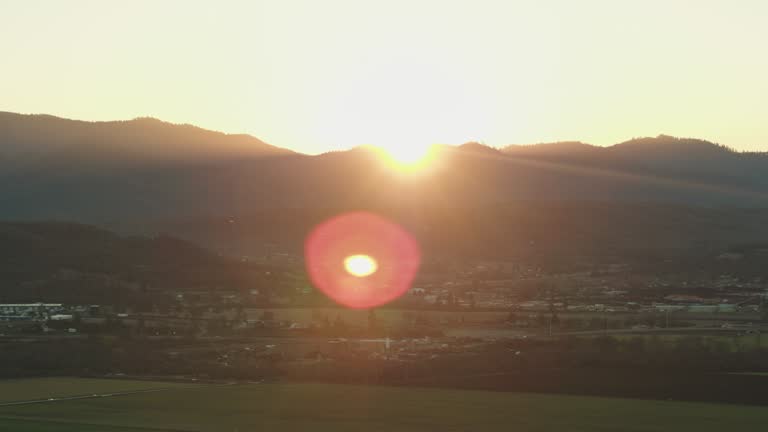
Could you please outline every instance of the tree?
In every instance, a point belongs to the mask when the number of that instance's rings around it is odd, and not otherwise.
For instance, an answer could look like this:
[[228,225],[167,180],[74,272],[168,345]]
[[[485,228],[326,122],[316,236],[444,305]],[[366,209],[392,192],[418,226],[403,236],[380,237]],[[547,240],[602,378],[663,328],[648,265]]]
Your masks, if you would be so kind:
[[342,318],[340,314],[337,314],[337,316],[335,320],[334,319],[333,327],[338,329],[342,329],[346,328],[346,325]]
[[243,322],[247,320],[247,315],[242,304],[238,303],[235,308],[235,315],[234,319],[239,323]]

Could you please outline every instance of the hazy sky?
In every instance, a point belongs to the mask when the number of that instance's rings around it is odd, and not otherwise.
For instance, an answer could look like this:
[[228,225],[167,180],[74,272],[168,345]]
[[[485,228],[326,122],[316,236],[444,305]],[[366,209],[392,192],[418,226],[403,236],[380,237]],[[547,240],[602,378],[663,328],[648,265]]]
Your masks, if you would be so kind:
[[698,137],[749,150],[768,150],[768,0],[614,0],[450,1],[278,0],[272,1],[0,0],[0,110],[30,113],[45,113],[86,120],[111,120],[148,116],[234,133],[247,132],[275,145],[313,153],[368,143],[388,146],[479,141],[494,145],[576,139],[604,146],[634,137],[664,134]]

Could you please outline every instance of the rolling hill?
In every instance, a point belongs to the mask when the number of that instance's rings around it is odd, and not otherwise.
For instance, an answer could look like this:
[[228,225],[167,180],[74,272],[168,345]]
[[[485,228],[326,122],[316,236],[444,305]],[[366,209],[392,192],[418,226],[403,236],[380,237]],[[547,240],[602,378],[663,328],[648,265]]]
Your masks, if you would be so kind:
[[256,267],[224,258],[191,243],[168,235],[149,237],[121,235],[95,227],[81,224],[58,222],[0,222],[0,303],[28,302],[33,301],[92,303],[136,302],[160,286],[164,289],[192,289],[204,287],[226,286],[230,288],[253,285],[260,282],[262,272]]
[[389,215],[417,233],[429,249],[491,255],[536,247],[542,250],[607,251],[634,249],[718,247],[740,242],[768,240],[764,207],[768,207],[768,154],[741,153],[707,141],[669,137],[641,138],[603,148],[575,142],[492,148],[475,143],[439,147],[433,163],[421,173],[406,174],[395,170],[367,148],[309,156],[274,147],[250,136],[225,134],[146,118],[122,122],[80,122],[48,116],[0,113],[0,220],[65,220],[99,224],[130,232],[151,233],[160,230],[233,251],[247,251],[265,243],[279,243],[298,250],[306,230],[326,216],[353,209],[368,209]]

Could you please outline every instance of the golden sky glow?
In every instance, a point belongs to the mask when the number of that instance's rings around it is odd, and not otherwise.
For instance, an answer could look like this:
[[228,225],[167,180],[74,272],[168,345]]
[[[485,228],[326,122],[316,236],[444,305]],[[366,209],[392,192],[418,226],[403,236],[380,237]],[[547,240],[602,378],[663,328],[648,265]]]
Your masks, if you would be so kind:
[[638,136],[670,135],[700,137],[747,150],[768,150],[768,25],[768,2],[760,0],[656,0],[634,1],[600,0],[401,1],[323,0],[226,1],[76,0],[2,0],[0,34],[0,110],[29,113],[45,113],[86,120],[110,120],[149,116],[234,133],[249,133],[273,144],[312,154],[370,143],[403,155],[432,143],[456,144],[475,139],[492,145],[578,139],[603,146]]

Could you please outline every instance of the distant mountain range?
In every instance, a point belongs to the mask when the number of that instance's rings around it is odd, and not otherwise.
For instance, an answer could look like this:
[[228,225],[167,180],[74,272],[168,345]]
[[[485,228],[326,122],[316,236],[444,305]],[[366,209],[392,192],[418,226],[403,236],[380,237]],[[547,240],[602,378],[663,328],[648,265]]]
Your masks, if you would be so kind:
[[172,163],[176,164],[221,161],[250,157],[291,154],[294,152],[269,145],[249,135],[232,135],[206,130],[190,125],[175,125],[152,118],[139,118],[127,121],[91,122],[70,120],[47,115],[22,115],[0,111],[0,137],[3,168],[31,169],[45,166],[68,165],[81,170],[91,164],[114,164],[119,165]]
[[[477,143],[439,147],[434,162],[421,173],[404,174],[392,169],[374,152],[364,148],[310,156],[275,147],[248,135],[231,135],[147,118],[113,122],[81,122],[49,116],[0,113],[0,219],[68,220],[151,230],[163,229],[209,240],[213,231],[229,233],[218,239],[243,237],[226,227],[237,222],[243,231],[270,242],[280,231],[292,231],[294,242],[315,220],[345,209],[372,209],[404,218],[419,232],[435,234],[450,229],[452,217],[483,219],[482,235],[515,231],[526,235],[528,227],[510,224],[536,222],[536,215],[559,210],[558,219],[583,221],[592,232],[606,225],[617,238],[624,217],[636,219],[643,229],[627,225],[621,236],[634,239],[638,232],[663,232],[684,244],[707,240],[707,233],[748,240],[763,220],[760,208],[768,207],[768,153],[741,153],[707,141],[662,136],[636,139],[604,148],[576,142],[508,146],[497,150]],[[540,226],[538,230],[557,232],[561,226]],[[588,236],[593,234],[567,232],[565,238]],[[675,215],[675,223],[665,225],[665,214]],[[529,222],[512,217],[525,213]],[[652,218],[644,225],[643,211]],[[678,227],[689,234],[674,233]],[[680,210],[693,206],[695,211]]]

